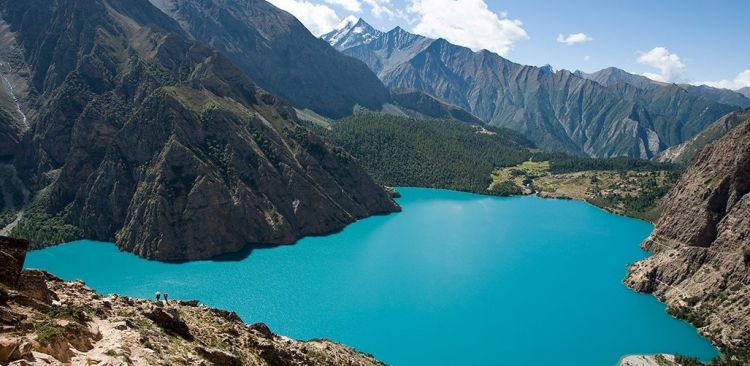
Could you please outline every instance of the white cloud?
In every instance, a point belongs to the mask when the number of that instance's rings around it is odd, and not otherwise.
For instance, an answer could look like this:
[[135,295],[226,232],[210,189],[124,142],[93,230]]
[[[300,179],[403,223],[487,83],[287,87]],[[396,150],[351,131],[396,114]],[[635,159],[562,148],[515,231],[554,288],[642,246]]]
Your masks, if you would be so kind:
[[268,0],[274,5],[292,14],[306,26],[315,36],[319,36],[324,33],[329,31],[340,23],[340,19],[334,10],[328,6],[321,4],[312,3],[306,0]]
[[703,82],[697,82],[693,84],[701,85],[701,84],[710,86],[718,88],[722,88],[735,90],[740,89],[746,87],[750,87],[750,69],[741,72],[732,80],[709,81]]
[[567,36],[562,35],[564,34],[559,34],[557,38],[557,42],[566,44],[570,46],[575,44],[587,42],[593,40],[593,38],[589,36],[584,33],[574,33]]
[[380,18],[384,15],[390,18],[394,17],[395,13],[390,7],[390,0],[364,0],[364,2],[368,4],[371,8],[371,12],[376,18]]
[[672,53],[667,49],[663,47],[656,47],[646,53],[642,53],[637,59],[637,62],[641,64],[653,67],[659,70],[659,74],[651,73],[644,73],[643,75],[653,80],[664,82],[675,82],[680,80],[685,70],[685,65],[681,62],[680,57],[676,54]]
[[360,19],[352,15],[350,15],[345,18],[337,25],[332,29],[335,31],[339,31],[345,28],[352,26],[358,22],[359,20]]
[[412,31],[429,37],[444,38],[453,43],[465,46],[475,50],[484,49],[495,52],[501,55],[507,55],[517,41],[528,38],[528,34],[522,27],[522,22],[518,20],[508,19],[505,13],[497,14],[491,11],[483,0],[412,0],[407,11],[416,17],[416,25]]
[[323,0],[328,4],[341,6],[344,9],[351,12],[358,13],[362,12],[361,2],[358,0]]
[[590,56],[588,55],[586,55],[583,57],[584,61],[590,61]]

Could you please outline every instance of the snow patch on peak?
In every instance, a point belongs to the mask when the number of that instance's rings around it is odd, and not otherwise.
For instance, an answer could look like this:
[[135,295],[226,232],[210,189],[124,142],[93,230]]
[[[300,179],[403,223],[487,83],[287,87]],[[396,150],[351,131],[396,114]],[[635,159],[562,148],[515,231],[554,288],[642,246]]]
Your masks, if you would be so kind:
[[360,20],[360,19],[352,15],[345,17],[336,27],[334,27],[333,31],[340,31],[355,26]]
[[342,50],[359,45],[368,43],[381,36],[383,33],[375,29],[363,20],[350,15],[340,23],[330,32],[321,36],[321,38],[339,50]]

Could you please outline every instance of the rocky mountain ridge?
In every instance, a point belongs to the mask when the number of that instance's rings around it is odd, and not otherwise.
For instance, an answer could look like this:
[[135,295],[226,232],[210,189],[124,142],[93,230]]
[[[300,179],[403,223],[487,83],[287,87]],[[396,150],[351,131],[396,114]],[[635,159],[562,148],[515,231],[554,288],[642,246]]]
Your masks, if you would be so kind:
[[225,55],[241,70],[262,88],[283,98],[298,108],[309,109],[327,117],[338,118],[350,115],[356,105],[378,111],[388,100],[388,90],[360,61],[345,56],[314,36],[292,15],[263,0],[150,0],[160,9],[178,22],[189,36],[213,47]]
[[738,92],[726,89],[721,89],[703,85],[679,84],[662,82],[653,80],[641,75],[631,74],[624,70],[613,67],[609,67],[593,73],[587,73],[580,71],[575,71],[574,75],[594,81],[606,87],[614,87],[620,84],[625,84],[630,85],[642,91],[653,92],[657,91],[657,94],[668,94],[685,93],[691,96],[715,102],[742,108],[746,108],[750,106],[750,99]]
[[750,108],[740,112],[733,112],[722,117],[695,136],[689,140],[681,144],[669,148],[660,153],[655,159],[660,162],[664,162],[688,165],[694,157],[705,146],[722,137],[738,124],[750,117]]
[[670,313],[691,322],[728,355],[746,362],[750,361],[750,291],[750,188],[750,119],[746,115],[743,121],[721,138],[703,148],[692,160],[690,166],[679,181],[663,199],[664,210],[650,237],[643,244],[643,248],[655,254],[631,266],[625,284],[639,291],[653,294],[668,305]]
[[747,97],[750,98],[750,87],[745,87],[738,90],[737,91],[737,92],[742,94]]
[[366,43],[340,43],[352,45],[340,51],[365,62],[387,86],[419,90],[465,109],[491,125],[510,128],[525,134],[541,148],[597,157],[625,156],[650,158],[670,146],[683,142],[723,115],[741,107],[720,103],[712,99],[694,95],[682,88],[672,87],[657,92],[639,89],[629,84],[619,87],[609,87],[566,70],[555,71],[550,68],[519,65],[488,51],[475,52],[467,48],[454,45],[443,39],[432,39],[413,34],[397,27]]
[[300,237],[337,230],[359,218],[400,209],[380,186],[376,185],[348,154],[300,125],[292,108],[278,98],[260,89],[221,53],[191,38],[178,23],[145,0],[35,0],[23,2],[1,0],[0,14],[23,53],[29,87],[41,100],[37,109],[29,114],[31,127],[18,144],[13,164],[26,186],[36,194],[13,233],[30,239],[37,246],[84,237],[116,242],[120,248],[148,258],[173,261],[208,258],[261,245],[292,243]]

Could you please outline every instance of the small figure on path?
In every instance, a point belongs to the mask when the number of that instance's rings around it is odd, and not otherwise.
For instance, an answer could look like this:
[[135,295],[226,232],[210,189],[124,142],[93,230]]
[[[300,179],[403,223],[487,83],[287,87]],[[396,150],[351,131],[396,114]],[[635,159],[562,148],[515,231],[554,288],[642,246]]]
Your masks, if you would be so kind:
[[155,294],[156,300],[158,302],[160,300],[161,294],[158,290]]
[[164,293],[164,302],[167,303],[168,301],[168,293]]

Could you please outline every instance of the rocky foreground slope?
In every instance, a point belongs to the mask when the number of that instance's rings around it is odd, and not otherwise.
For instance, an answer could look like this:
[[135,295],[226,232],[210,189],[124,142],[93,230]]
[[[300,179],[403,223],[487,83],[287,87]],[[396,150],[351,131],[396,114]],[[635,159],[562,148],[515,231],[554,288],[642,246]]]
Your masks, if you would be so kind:
[[670,313],[690,321],[725,352],[745,360],[750,360],[750,257],[750,154],[750,117],[696,155],[687,171],[663,200],[665,209],[651,236],[643,243],[643,247],[655,255],[630,266],[626,284],[638,291],[652,293],[668,304]]
[[349,347],[327,340],[298,341],[274,334],[262,323],[247,325],[234,313],[199,305],[196,301],[157,302],[112,295],[104,297],[94,292],[79,281],[65,282],[46,272],[38,270],[21,270],[27,244],[0,236],[0,365],[223,365],[349,365],[354,366],[383,365],[371,356],[360,353]]

